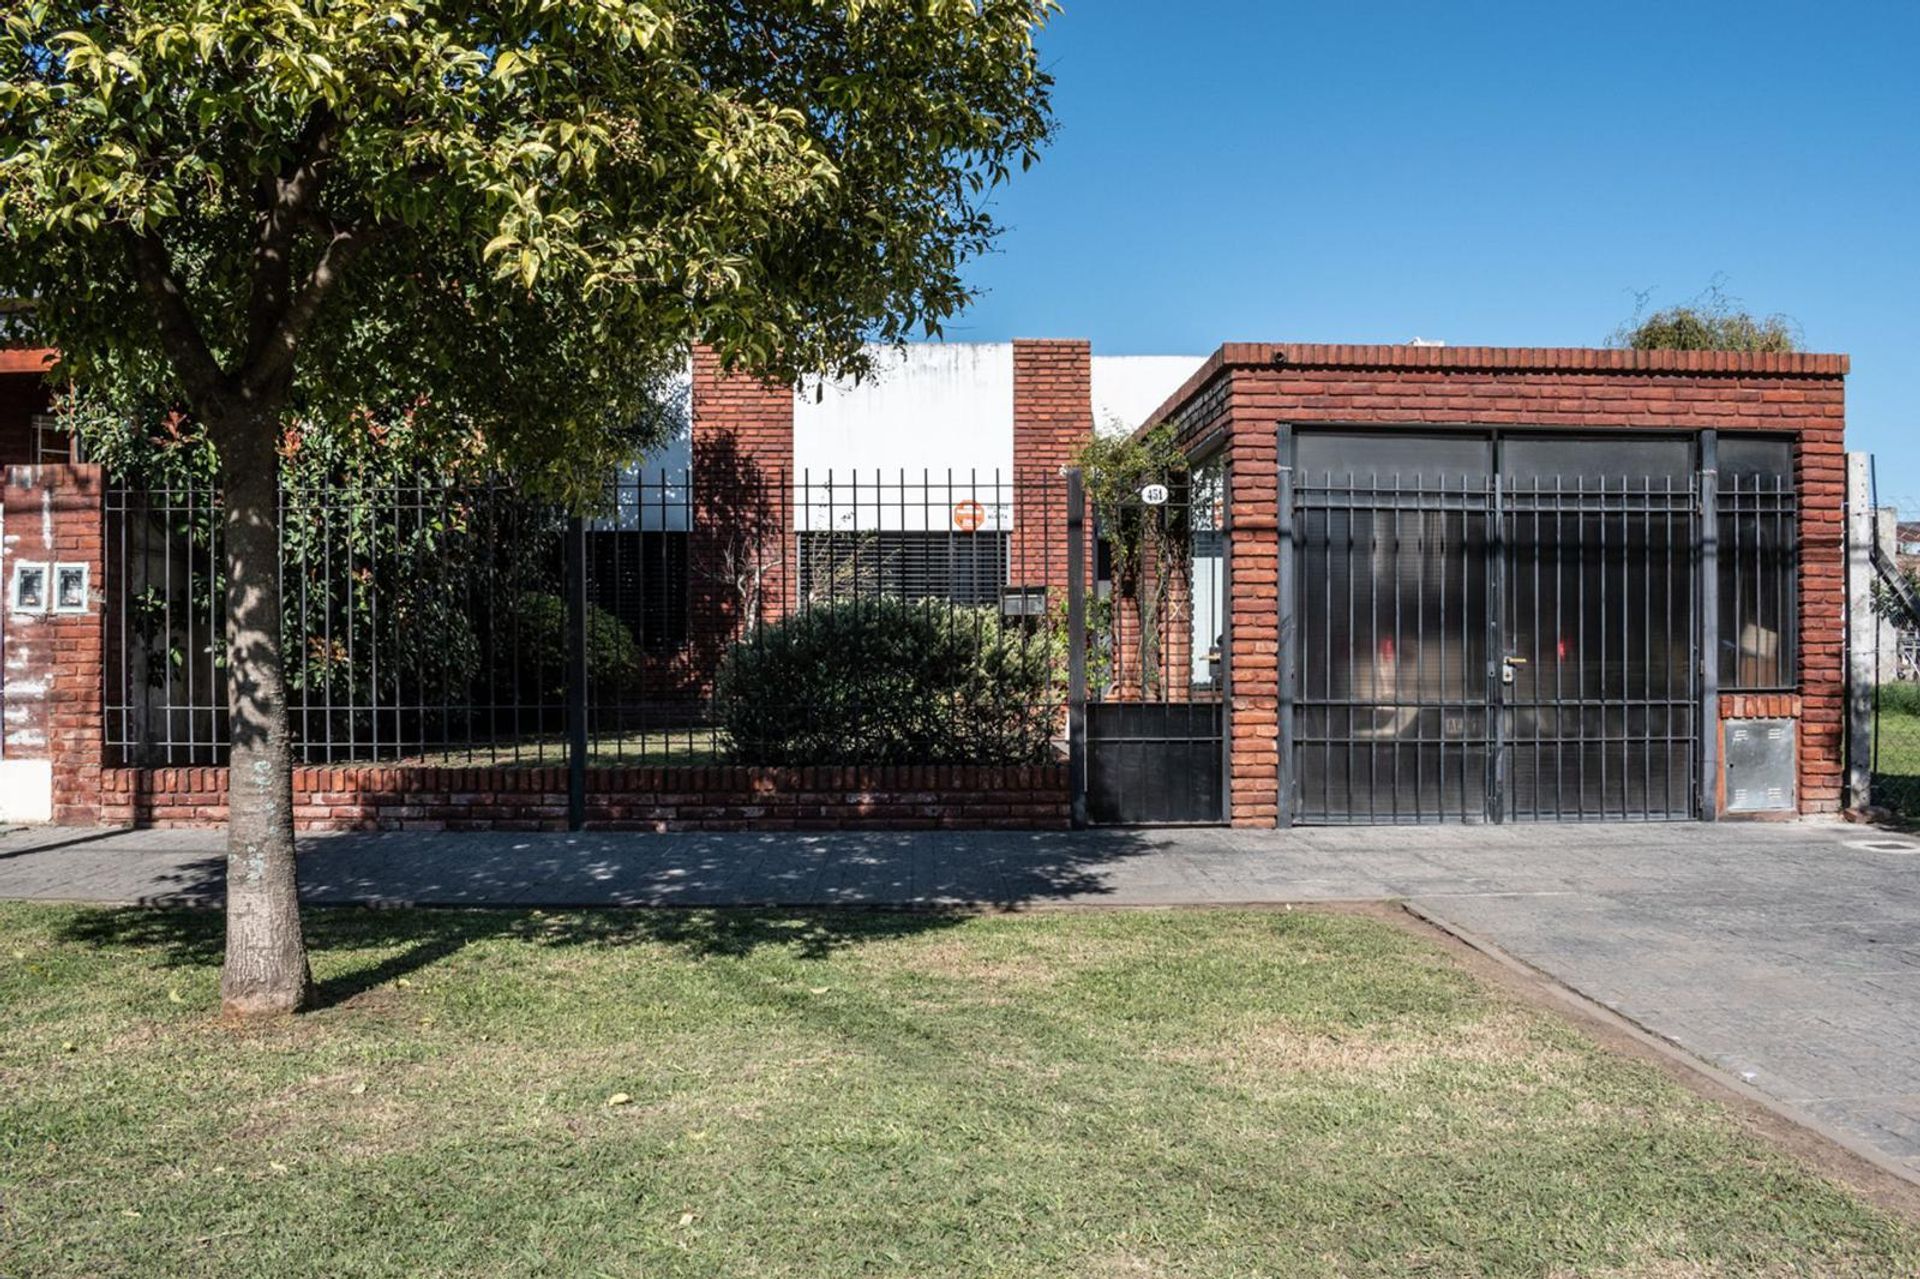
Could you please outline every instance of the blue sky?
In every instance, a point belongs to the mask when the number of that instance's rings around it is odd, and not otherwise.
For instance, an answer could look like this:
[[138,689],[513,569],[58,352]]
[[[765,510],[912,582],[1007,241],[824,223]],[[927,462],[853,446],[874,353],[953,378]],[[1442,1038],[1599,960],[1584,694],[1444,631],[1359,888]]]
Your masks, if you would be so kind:
[[998,253],[973,270],[986,296],[947,330],[956,341],[1082,335],[1104,353],[1208,353],[1224,340],[1405,341],[1417,335],[1457,344],[1600,345],[1650,289],[1655,306],[1690,299],[1716,277],[1752,310],[1790,315],[1812,350],[1850,352],[1849,445],[1877,452],[1882,493],[1920,495],[1920,376],[1920,3],[1609,3],[1261,3],[1250,0],[1072,0],[1043,40],[1056,79],[1060,137],[1043,162],[997,198],[1008,232]]

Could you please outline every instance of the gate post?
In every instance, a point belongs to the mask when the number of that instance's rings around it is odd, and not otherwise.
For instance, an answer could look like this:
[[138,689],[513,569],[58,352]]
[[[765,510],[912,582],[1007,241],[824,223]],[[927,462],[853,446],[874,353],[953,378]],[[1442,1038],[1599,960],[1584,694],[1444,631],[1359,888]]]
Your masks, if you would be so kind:
[[[1278,629],[1278,725],[1279,767],[1276,828],[1292,828],[1296,819],[1296,717],[1298,654],[1298,633],[1295,538],[1295,452],[1292,426],[1283,424],[1277,428],[1277,520],[1278,560],[1276,564]],[[1231,788],[1230,734],[1227,785]]]
[[587,699],[588,669],[587,603],[584,520],[576,514],[568,519],[566,534],[566,554],[568,618],[567,717],[569,778],[568,829],[578,831],[584,828],[587,754],[588,750]]
[[1698,663],[1701,725],[1700,733],[1699,819],[1706,822],[1716,821],[1720,804],[1721,727],[1719,681],[1720,618],[1718,552],[1718,432],[1709,428],[1700,435],[1699,518],[1699,583],[1697,594],[1699,648]]
[[1874,490],[1872,454],[1849,453],[1846,504],[1849,660],[1846,704],[1848,709],[1847,808],[1860,811],[1870,807],[1875,739],[1875,710],[1878,693],[1880,638],[1884,623],[1874,603],[1875,572],[1872,561],[1879,532]]
[[1068,702],[1069,778],[1072,824],[1077,828],[1087,826],[1086,721],[1087,681],[1086,658],[1086,553],[1084,476],[1078,467],[1066,470],[1067,498],[1067,556]]

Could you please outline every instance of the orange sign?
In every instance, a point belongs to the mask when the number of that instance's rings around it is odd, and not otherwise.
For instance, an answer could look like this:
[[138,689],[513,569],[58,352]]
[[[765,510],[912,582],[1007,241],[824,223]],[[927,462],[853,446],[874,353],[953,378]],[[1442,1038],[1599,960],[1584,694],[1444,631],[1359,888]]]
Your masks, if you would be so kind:
[[970,500],[957,503],[954,507],[952,517],[955,528],[961,531],[970,532],[978,530],[985,522],[985,510],[981,503]]

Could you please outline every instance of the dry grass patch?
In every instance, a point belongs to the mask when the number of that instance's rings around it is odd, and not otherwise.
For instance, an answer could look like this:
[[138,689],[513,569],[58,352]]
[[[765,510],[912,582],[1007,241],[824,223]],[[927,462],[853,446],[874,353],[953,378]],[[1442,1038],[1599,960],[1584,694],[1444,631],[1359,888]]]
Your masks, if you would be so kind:
[[1484,1017],[1440,1027],[1415,1029],[1375,1026],[1334,1033],[1304,1030],[1284,1020],[1257,1022],[1212,1044],[1189,1045],[1161,1053],[1168,1060],[1201,1067],[1224,1085],[1253,1088],[1297,1075],[1371,1077],[1375,1082],[1444,1064],[1502,1068],[1524,1060],[1543,1075],[1577,1064],[1579,1056],[1541,1035],[1539,1017],[1510,1004],[1495,1004]]

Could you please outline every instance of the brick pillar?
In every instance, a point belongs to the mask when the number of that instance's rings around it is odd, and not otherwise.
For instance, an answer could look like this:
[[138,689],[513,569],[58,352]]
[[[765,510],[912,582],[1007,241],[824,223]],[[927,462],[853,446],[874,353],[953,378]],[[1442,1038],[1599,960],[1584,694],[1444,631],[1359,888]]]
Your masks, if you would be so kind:
[[1228,445],[1230,488],[1227,498],[1229,577],[1230,762],[1229,821],[1235,827],[1272,827],[1278,820],[1280,754],[1279,750],[1278,521],[1278,453],[1275,433],[1256,420],[1236,421]]
[[1014,344],[1013,454],[1016,510],[1009,548],[1010,585],[1047,587],[1054,592],[1064,592],[1067,583],[1065,544],[1065,487],[1061,475],[1093,433],[1091,397],[1091,343],[1085,340],[1016,340]]
[[1804,813],[1836,812],[1843,804],[1846,721],[1846,658],[1844,641],[1847,604],[1845,527],[1846,459],[1844,440],[1844,387],[1837,380],[1809,395],[1806,412],[1811,416],[1802,429],[1795,453],[1800,513],[1800,621],[1801,713],[1799,751],[1800,810]]
[[[4,632],[4,759],[7,764],[48,761],[51,775],[51,819],[59,824],[91,824],[100,820],[104,732],[103,717],[104,481],[98,466],[65,464],[42,467],[8,466],[0,496],[0,526],[3,530]],[[16,608],[15,573],[23,566],[45,567],[40,604]],[[86,593],[76,599],[62,598],[62,569],[85,571]]]
[[704,684],[727,646],[743,635],[750,607],[762,622],[777,620],[791,608],[795,590],[792,493],[794,406],[792,388],[724,371],[711,351],[696,347],[693,358],[691,431],[693,518],[689,549],[692,601],[689,631],[692,671]]

